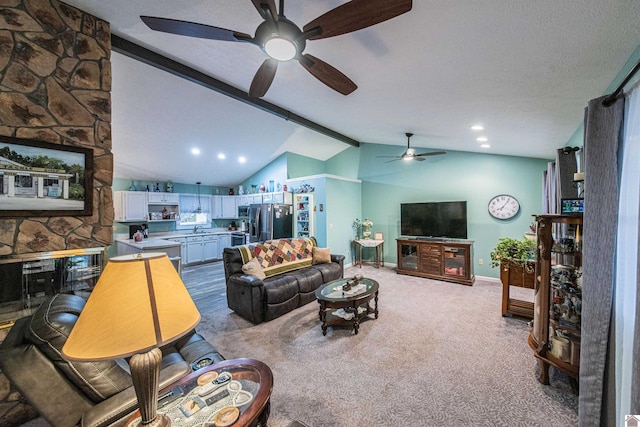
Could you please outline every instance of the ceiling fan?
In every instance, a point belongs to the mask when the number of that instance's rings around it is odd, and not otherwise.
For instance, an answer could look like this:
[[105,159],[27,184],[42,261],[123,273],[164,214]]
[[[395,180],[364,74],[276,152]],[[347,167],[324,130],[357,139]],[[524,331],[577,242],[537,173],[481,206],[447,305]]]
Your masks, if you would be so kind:
[[270,55],[259,68],[252,81],[248,94],[253,97],[261,97],[265,95],[276,74],[278,62],[295,59],[309,72],[324,84],[344,95],[348,95],[356,89],[357,85],[337,69],[312,55],[303,53],[307,40],[314,40],[336,36],[366,28],[408,12],[412,7],[412,0],[352,0],[327,12],[308,23],[302,29],[284,16],[284,0],[280,0],[278,11],[274,0],[251,0],[253,4],[264,20],[257,28],[253,37],[244,33],[203,24],[158,17],[140,16],[141,20],[152,30],[181,35],[215,40],[252,43]]
[[379,158],[394,158],[386,162],[386,163],[398,160],[409,160],[424,161],[426,156],[430,156],[441,155],[446,154],[446,151],[439,151],[429,152],[417,154],[415,149],[410,147],[410,139],[414,134],[408,132],[404,134],[407,136],[407,149],[402,155],[398,156],[376,156]]

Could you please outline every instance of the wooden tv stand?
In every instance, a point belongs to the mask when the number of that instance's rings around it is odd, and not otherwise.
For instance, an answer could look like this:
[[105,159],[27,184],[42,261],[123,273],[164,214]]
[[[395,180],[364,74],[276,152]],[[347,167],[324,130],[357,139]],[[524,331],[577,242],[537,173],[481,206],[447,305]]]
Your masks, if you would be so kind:
[[397,256],[398,262],[397,273],[448,281],[468,285],[472,285],[475,279],[473,272],[473,241],[457,239],[397,238]]

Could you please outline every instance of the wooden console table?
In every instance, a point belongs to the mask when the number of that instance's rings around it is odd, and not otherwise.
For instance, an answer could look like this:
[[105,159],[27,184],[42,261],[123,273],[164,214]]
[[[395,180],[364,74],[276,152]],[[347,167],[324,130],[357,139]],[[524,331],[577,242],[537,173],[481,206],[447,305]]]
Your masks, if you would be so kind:
[[397,273],[430,278],[458,283],[466,285],[472,285],[475,279],[473,271],[473,241],[457,239],[438,239],[398,238],[397,243],[398,264]]

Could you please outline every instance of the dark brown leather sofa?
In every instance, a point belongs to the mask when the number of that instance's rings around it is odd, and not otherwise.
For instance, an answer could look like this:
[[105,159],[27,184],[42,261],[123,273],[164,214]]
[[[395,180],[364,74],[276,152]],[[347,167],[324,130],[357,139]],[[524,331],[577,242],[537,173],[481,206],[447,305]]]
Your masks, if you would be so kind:
[[[286,272],[262,279],[247,275],[242,270],[243,262],[239,247],[224,248],[223,257],[225,275],[228,307],[244,318],[255,324],[271,320],[315,300],[315,292],[321,285],[343,277],[344,271],[344,256],[331,254],[331,263],[316,264]],[[315,245],[315,239],[311,238]]]
[[[0,346],[0,368],[20,392],[53,427],[86,426],[123,426],[127,419],[138,407],[126,360],[90,362],[74,362],[65,360],[60,352],[86,301],[82,297],[66,294],[58,294],[44,302],[33,315],[18,320]],[[161,349],[163,354],[160,378],[160,388],[165,387],[186,375],[196,368],[211,363],[215,363],[224,359],[204,338],[192,330],[185,336]]]

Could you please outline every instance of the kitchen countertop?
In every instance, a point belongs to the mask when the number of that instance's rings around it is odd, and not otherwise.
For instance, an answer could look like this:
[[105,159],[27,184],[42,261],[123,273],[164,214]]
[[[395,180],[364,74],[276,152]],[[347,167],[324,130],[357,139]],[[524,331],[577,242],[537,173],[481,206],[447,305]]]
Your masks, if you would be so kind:
[[155,233],[151,233],[148,238],[157,238],[164,239],[175,238],[188,237],[210,235],[228,235],[234,233],[243,232],[239,230],[231,230],[220,228],[215,229],[202,229],[195,233],[191,231],[187,230],[182,230],[167,232]]
[[167,239],[176,238],[183,238],[196,236],[219,235],[229,235],[232,233],[242,232],[238,230],[233,230],[233,231],[221,228],[215,229],[203,229],[195,233],[188,230],[182,230],[167,232],[152,233],[141,242],[135,242],[134,239],[122,238],[116,238],[116,242],[122,243],[142,250],[145,249],[156,249],[180,246],[181,242],[177,242]]
[[133,239],[117,239],[117,242],[131,246],[142,250],[147,249],[156,249],[173,247],[180,246],[180,242],[175,242],[164,239],[159,238],[149,237],[140,242],[137,242]]

